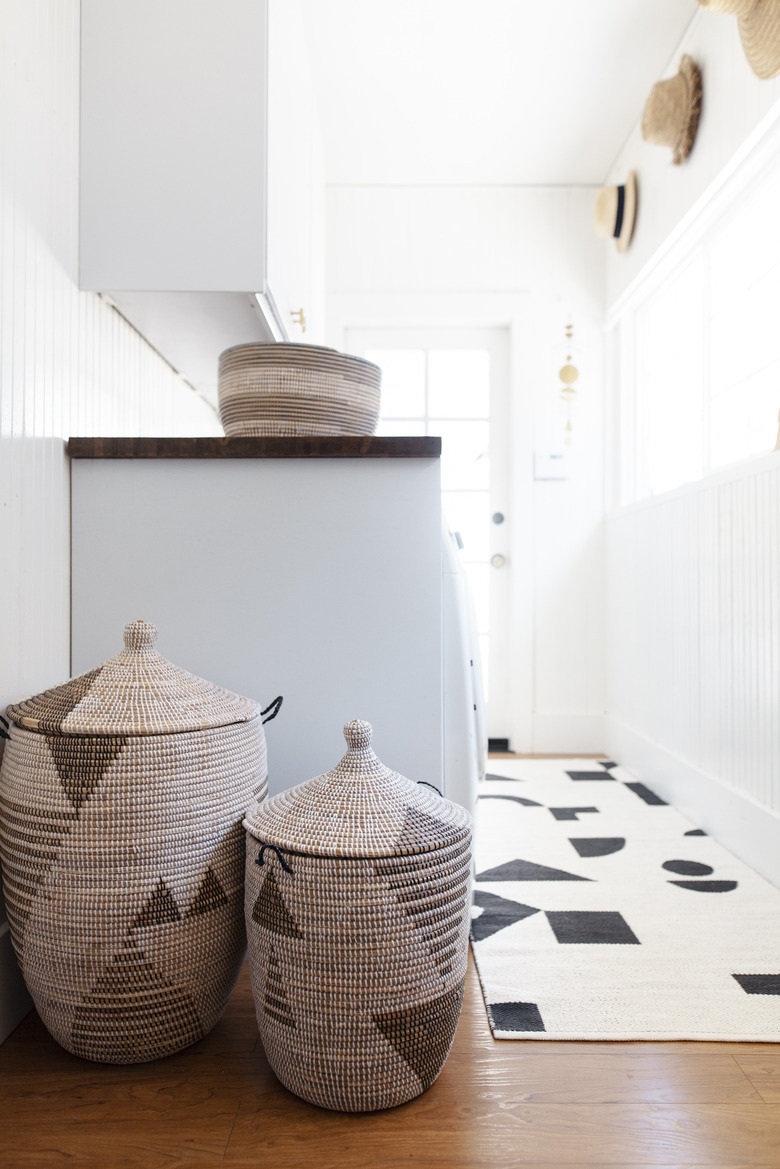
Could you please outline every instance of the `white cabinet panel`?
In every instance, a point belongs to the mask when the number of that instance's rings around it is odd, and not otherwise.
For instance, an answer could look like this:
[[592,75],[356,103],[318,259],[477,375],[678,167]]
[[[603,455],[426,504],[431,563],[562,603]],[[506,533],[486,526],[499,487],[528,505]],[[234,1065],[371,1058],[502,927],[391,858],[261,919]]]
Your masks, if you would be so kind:
[[355,716],[374,723],[376,751],[386,763],[412,778],[442,786],[441,548],[439,462],[435,459],[371,459],[73,460],[73,525],[72,671],[81,674],[120,649],[123,624],[142,617],[159,625],[159,652],[192,672],[266,703],[281,692],[286,699],[280,716],[268,726],[270,792],[279,791],[334,765],[343,752],[342,725]]
[[320,341],[324,242],[319,224],[324,194],[319,135],[304,26],[296,0],[274,0],[270,40],[268,0],[83,0],[81,9],[80,288],[108,293],[116,307],[193,386],[215,403],[219,352],[235,344],[303,338],[293,313],[303,308],[308,324],[305,341]]
[[265,0],[129,0],[82,0],[80,281],[82,288],[97,290],[196,291],[263,291],[266,265],[265,244],[267,41]]

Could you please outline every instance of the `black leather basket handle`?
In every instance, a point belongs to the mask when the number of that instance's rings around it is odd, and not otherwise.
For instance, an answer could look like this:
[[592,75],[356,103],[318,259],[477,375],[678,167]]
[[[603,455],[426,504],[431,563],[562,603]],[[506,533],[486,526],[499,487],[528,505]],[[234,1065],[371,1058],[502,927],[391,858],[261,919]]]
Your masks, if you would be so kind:
[[269,843],[264,843],[261,847],[255,863],[261,866],[264,864],[264,854],[266,849],[271,849],[276,855],[280,863],[283,870],[292,874],[293,871],[285,859],[279,848]]
[[[262,720],[263,724],[273,720],[278,715],[283,703],[283,696],[280,695],[272,701],[266,709],[261,711]],[[269,717],[262,717],[266,715]]]

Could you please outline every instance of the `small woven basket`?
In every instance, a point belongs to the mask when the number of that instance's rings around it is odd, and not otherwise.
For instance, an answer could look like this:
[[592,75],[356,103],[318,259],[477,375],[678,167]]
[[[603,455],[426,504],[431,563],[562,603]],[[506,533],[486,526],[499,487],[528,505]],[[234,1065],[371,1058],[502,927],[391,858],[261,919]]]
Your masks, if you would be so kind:
[[224,1012],[244,955],[243,890],[244,835],[240,824],[248,800],[264,797],[267,785],[266,746],[259,705],[178,669],[153,649],[156,627],[140,621],[125,627],[125,649],[98,669],[9,708],[10,733],[0,773],[0,855],[11,936],[28,989],[48,1030],[71,1053],[97,1061],[135,1063],[171,1054],[205,1035]]
[[218,369],[218,397],[220,418],[226,435],[370,435],[375,432],[380,406],[381,370],[371,362],[319,346],[286,343],[236,345],[221,354]]
[[355,720],[344,728],[349,750],[335,769],[251,808],[247,815],[246,915],[252,985],[260,1033],[270,1065],[285,1087],[313,1104],[350,1113],[394,1107],[417,1096],[436,1079],[448,1055],[460,1014],[467,963],[471,867],[471,819],[464,809],[385,768],[370,749],[371,726]]

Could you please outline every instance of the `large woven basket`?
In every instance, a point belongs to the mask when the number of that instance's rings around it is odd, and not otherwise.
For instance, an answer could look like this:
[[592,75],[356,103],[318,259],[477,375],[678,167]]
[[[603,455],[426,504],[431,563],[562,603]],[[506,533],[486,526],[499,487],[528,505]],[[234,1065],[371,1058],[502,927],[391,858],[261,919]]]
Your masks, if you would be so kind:
[[221,353],[218,369],[218,396],[220,417],[226,435],[369,435],[374,433],[379,418],[381,371],[374,363],[320,346],[286,343],[239,345]]
[[11,726],[0,775],[0,840],[5,898],[13,943],[29,990],[42,1019],[53,1036],[72,1053],[94,1060],[122,1063],[150,1060],[173,1053],[204,1036],[223,1014],[246,949],[243,916],[244,834],[240,823],[248,801],[264,797],[267,785],[266,746],[259,705],[176,668],[153,648],[156,627],[140,621],[125,627],[125,649],[99,668],[8,709]]
[[356,720],[344,727],[349,750],[335,769],[254,807],[247,813],[246,915],[252,985],[260,1034],[271,1066],[285,1087],[314,1104],[348,1112],[370,1111],[398,1105],[420,1094],[436,1079],[450,1050],[461,1008],[467,960],[471,863],[471,821],[467,811],[384,767],[370,748],[371,726]]

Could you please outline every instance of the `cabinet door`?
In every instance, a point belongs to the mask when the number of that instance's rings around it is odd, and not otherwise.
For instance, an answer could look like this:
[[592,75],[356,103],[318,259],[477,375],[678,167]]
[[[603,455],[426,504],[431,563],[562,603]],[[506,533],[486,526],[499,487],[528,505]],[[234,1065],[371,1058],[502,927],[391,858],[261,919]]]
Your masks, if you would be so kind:
[[84,289],[109,290],[263,292],[266,274],[266,184],[267,0],[82,0],[80,284]]
[[330,768],[343,755],[342,725],[355,716],[374,723],[376,752],[403,775],[442,786],[442,708],[440,483],[438,459],[368,458],[194,459],[78,459],[73,462],[72,670],[77,674],[116,652],[124,623],[142,614],[160,627],[159,652],[192,672],[266,704],[277,694],[284,694],[283,716],[268,725],[271,794]]

